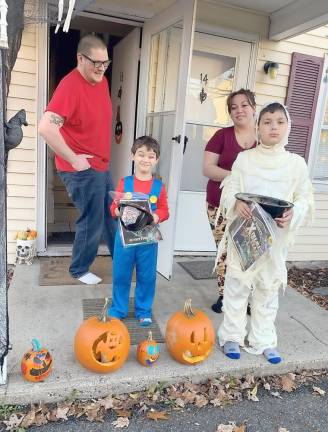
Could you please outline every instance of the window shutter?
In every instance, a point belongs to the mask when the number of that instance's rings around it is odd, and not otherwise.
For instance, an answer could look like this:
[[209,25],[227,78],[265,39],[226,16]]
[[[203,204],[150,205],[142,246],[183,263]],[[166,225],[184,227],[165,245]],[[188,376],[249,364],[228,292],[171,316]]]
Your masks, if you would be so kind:
[[292,61],[290,73],[286,100],[286,104],[291,117],[292,124],[287,149],[302,156],[307,161],[310,149],[313,125],[320,85],[324,61],[324,58],[302,54],[294,52],[292,57]]

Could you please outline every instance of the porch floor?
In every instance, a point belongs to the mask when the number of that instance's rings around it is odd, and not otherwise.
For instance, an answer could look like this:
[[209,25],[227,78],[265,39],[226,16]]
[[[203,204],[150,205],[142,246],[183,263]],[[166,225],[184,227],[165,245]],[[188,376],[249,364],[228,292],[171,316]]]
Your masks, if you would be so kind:
[[[279,374],[304,369],[328,368],[328,311],[321,308],[292,289],[287,289],[285,295],[281,295],[279,311],[277,321],[279,348],[284,360],[280,365],[271,365],[260,356],[253,356],[243,351],[240,361],[228,360],[216,344],[210,357],[204,362],[196,366],[185,366],[178,363],[171,358],[164,344],[161,345],[160,359],[150,368],[146,369],[138,364],[135,358],[136,346],[131,347],[129,358],[122,368],[111,374],[105,375],[95,374],[82,368],[74,358],[73,343],[75,333],[82,320],[82,300],[88,298],[97,298],[111,296],[111,286],[106,285],[86,286],[38,286],[39,263],[37,259],[32,266],[17,265],[9,291],[10,340],[12,348],[8,356],[8,383],[0,388],[0,403],[21,404],[42,401],[58,401],[70,396],[72,392],[80,398],[94,398],[112,394],[142,390],[157,382],[177,382],[189,379],[195,382],[223,374],[241,376],[247,373],[258,375]],[[158,275],[154,313],[164,335],[167,320],[174,311],[182,308],[186,298],[192,298],[193,305],[207,313],[216,329],[223,317],[211,311],[210,306],[216,296],[215,280],[195,280],[175,262],[171,282]],[[20,373],[20,364],[23,353],[29,348],[31,339],[37,337],[51,352],[54,360],[53,371],[49,378],[43,383],[31,383],[24,381]],[[175,260],[192,260],[192,257],[179,258]]]

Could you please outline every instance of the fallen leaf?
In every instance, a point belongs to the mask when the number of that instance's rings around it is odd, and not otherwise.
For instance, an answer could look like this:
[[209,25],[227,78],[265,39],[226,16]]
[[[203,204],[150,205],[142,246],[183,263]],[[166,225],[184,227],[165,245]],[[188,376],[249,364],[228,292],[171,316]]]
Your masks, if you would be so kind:
[[247,425],[243,424],[239,426],[236,426],[233,431],[234,432],[246,432],[246,426]]
[[40,426],[44,425],[48,423],[48,421],[45,415],[41,412],[37,414],[36,414],[34,423],[36,426]]
[[149,411],[147,414],[147,418],[157,421],[158,420],[167,420],[169,417],[167,412],[163,411]]
[[114,421],[112,423],[115,428],[125,428],[129,426],[129,419],[125,417],[119,417]]
[[286,428],[280,427],[279,426],[278,432],[289,432]]
[[67,416],[68,410],[69,412],[69,407],[58,407],[55,414],[57,418],[57,419],[68,420]]
[[19,427],[24,416],[20,414],[18,414],[18,415],[14,413],[15,414],[11,414],[8,420],[3,420],[3,423],[7,426],[6,429],[10,431],[15,429]]
[[256,397],[257,391],[257,384],[253,389],[252,391],[248,390],[247,391],[247,399],[255,402],[259,402],[259,400],[257,396]]
[[120,417],[129,417],[127,418],[131,417],[132,413],[131,411],[125,410],[115,410],[115,411],[119,418]]
[[223,425],[225,424],[220,424],[217,428],[216,432],[234,432],[234,429],[236,425],[234,424],[236,423],[231,423],[233,424]]
[[282,389],[284,391],[288,392],[292,392],[295,388],[295,375],[293,374],[289,374],[285,375],[280,378]]
[[207,405],[208,403],[208,401],[205,396],[201,395],[196,395],[195,400],[195,405],[199,408],[201,408]]
[[110,409],[114,407],[113,399],[112,396],[108,396],[99,400],[98,401],[99,404],[105,408],[105,410],[106,410]]
[[271,392],[271,395],[277,398],[283,399],[280,394],[279,392]]
[[20,427],[24,428],[28,428],[29,427],[35,423],[35,417],[36,415],[34,409],[33,409],[27,413],[22,420],[20,424]]
[[181,398],[177,398],[175,401],[175,405],[179,407],[183,408],[185,407],[185,403]]
[[320,394],[318,395],[324,396],[326,392],[326,391],[322,389],[319,387],[313,386],[313,388],[314,392]]

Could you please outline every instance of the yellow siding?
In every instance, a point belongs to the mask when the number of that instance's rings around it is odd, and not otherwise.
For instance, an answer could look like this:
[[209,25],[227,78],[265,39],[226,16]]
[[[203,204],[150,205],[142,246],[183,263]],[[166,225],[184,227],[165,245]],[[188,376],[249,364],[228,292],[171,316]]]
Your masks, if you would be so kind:
[[[277,100],[284,103],[287,89],[292,53],[296,52],[323,57],[328,48],[328,25],[307,33],[290,39],[285,41],[275,42],[264,39],[260,41],[257,63],[256,82],[255,88],[257,101],[259,106],[270,100]],[[288,259],[294,261],[319,260],[327,260],[328,252],[328,193],[315,193],[315,202],[316,210],[315,219],[311,227],[301,229],[297,237],[295,245],[290,250]],[[270,60],[278,62],[280,66],[278,73],[277,81],[270,79],[263,71],[263,66],[265,62]]]
[[37,81],[36,32],[34,27],[28,27],[23,34],[21,47],[12,74],[9,92],[7,117],[9,118],[16,113],[19,109],[24,108],[27,112],[27,119],[29,126],[24,128],[24,137],[22,143],[15,149],[11,151],[9,155],[8,172],[8,184],[7,188],[8,200],[7,231],[8,249],[8,262],[13,263],[15,259],[15,246],[14,235],[17,230],[24,230],[28,227],[35,228],[36,224],[36,115]]

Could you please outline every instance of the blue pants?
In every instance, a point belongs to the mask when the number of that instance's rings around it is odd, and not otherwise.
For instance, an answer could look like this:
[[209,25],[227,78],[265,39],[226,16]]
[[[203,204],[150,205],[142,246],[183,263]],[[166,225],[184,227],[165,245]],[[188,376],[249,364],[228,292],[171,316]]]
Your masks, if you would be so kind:
[[152,306],[155,294],[158,243],[128,247],[123,247],[119,232],[117,230],[115,241],[115,245],[113,265],[113,300],[112,305],[108,313],[111,317],[116,317],[120,319],[125,318],[128,314],[129,295],[134,267],[136,267],[136,276],[135,299],[134,305],[135,309],[135,316],[137,319],[144,318],[151,318],[152,314]]
[[87,170],[76,172],[58,172],[58,174],[65,185],[68,193],[79,213],[79,217],[76,223],[76,231],[73,249],[72,259],[69,271],[74,278],[80,277],[88,272],[90,266],[96,257],[98,248],[102,236],[103,234],[112,258],[114,254],[114,243],[116,228],[116,223],[110,215],[109,207],[111,203],[111,199],[108,192],[114,190],[109,170],[105,172],[100,172],[91,168]]

